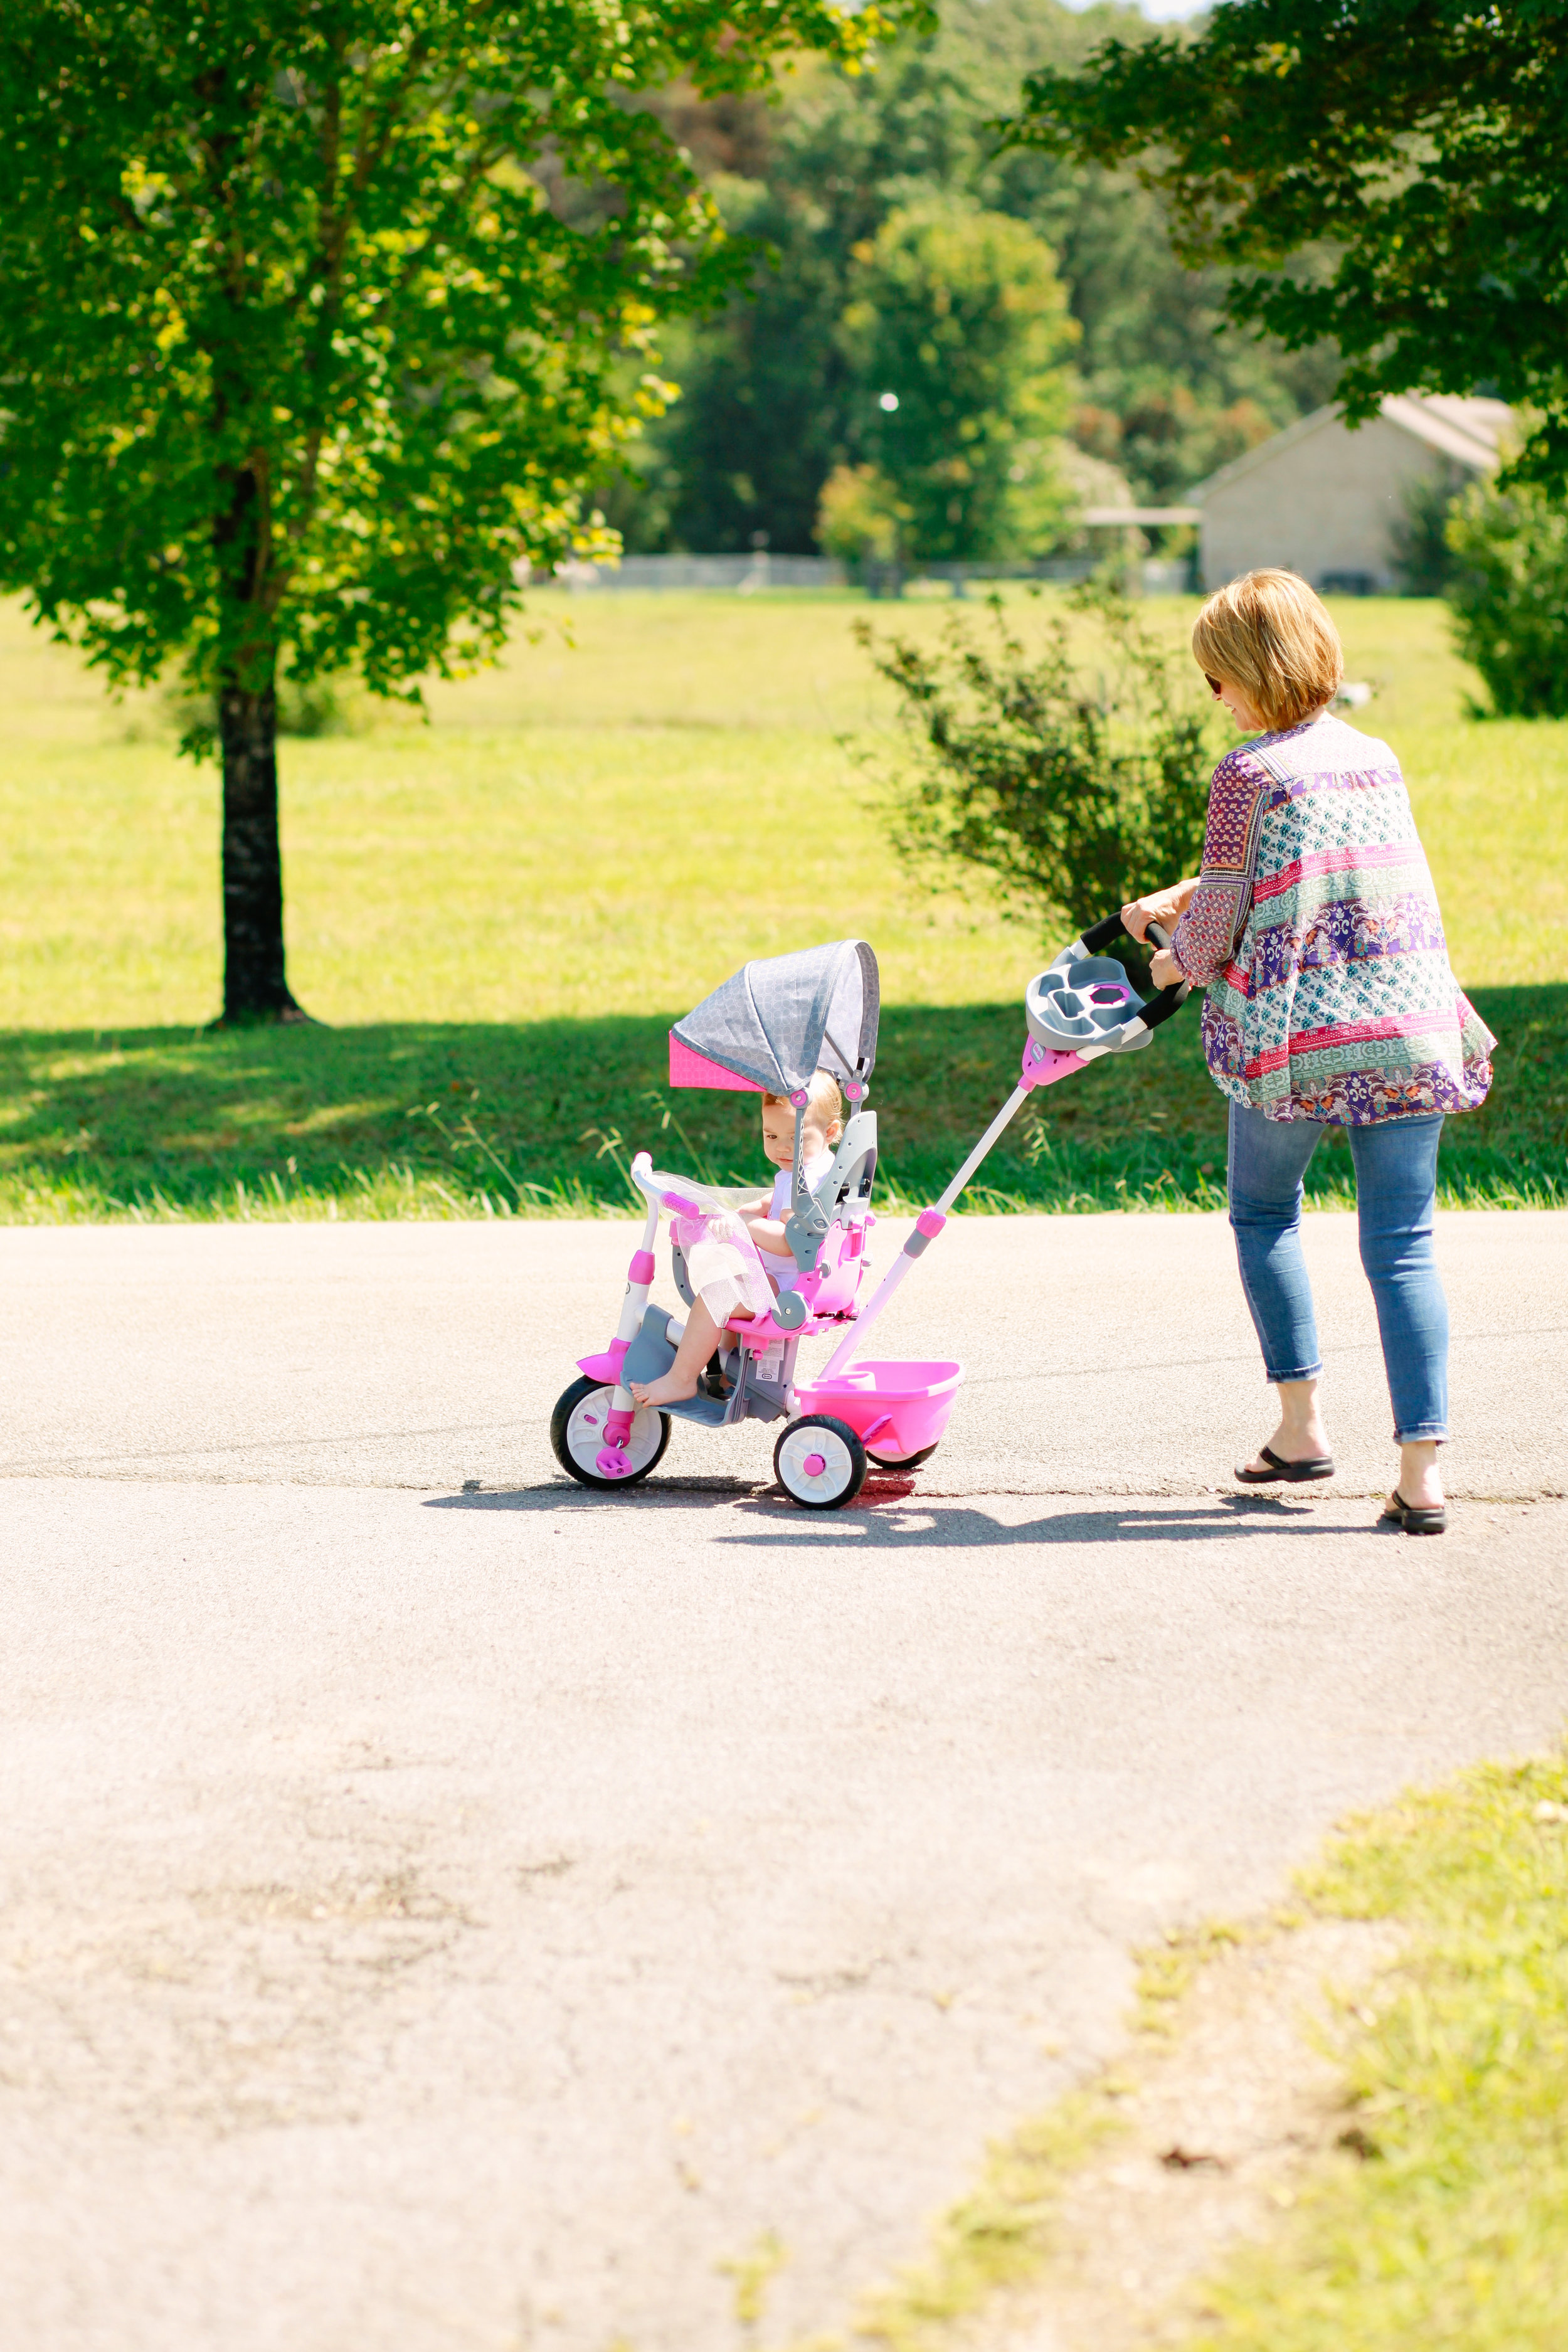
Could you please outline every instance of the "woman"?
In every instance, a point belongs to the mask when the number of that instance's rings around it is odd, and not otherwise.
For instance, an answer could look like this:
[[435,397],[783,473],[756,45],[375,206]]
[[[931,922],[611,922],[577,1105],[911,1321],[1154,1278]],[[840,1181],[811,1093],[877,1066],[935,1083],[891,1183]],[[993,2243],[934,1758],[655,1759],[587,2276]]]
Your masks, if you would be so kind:
[[1382,1515],[1413,1534],[1441,1534],[1447,1524],[1436,1450],[1447,1436],[1447,1316],[1432,1244],[1437,1147],[1445,1114],[1479,1107],[1489,1087],[1492,1037],[1454,982],[1431,879],[1394,754],[1332,714],[1343,655],[1328,611],[1302,580],[1285,570],[1256,570],[1208,598],[1193,627],[1193,650],[1214,694],[1254,740],[1223,759],[1211,780],[1202,873],[1122,908],[1126,927],[1141,939],[1151,918],[1173,929],[1170,950],[1152,960],[1157,985],[1186,978],[1208,990],[1201,1024],[1210,1074],[1229,1100],[1228,1197],[1242,1282],[1281,1416],[1270,1441],[1237,1476],[1245,1485],[1316,1480],[1334,1475],[1318,1396],[1321,1362],[1300,1229],[1305,1170],[1326,1125],[1347,1129],[1355,1171],[1362,1262],[1373,1290],[1400,1455],[1399,1479]]

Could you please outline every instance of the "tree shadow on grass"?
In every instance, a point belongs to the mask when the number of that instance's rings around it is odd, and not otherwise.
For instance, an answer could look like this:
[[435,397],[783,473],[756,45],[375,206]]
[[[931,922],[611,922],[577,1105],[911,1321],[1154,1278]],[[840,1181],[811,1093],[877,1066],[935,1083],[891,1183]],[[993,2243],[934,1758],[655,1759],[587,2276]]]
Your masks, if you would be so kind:
[[[635,1150],[719,1181],[762,1177],[754,1100],[746,1095],[668,1088],[668,1014],[500,1024],[426,1023],[237,1031],[13,1032],[0,1039],[0,1217],[566,1213],[631,1208],[622,1167]],[[986,1166],[972,1207],[1092,1208],[1222,1205],[1225,1105],[1204,1071],[1195,1013],[1186,1013],[1142,1054],[1093,1067],[1034,1097]],[[879,1115],[884,1206],[931,1197],[1013,1087],[1024,1033],[1019,1007],[886,1007],[872,1102]],[[1447,1181],[1483,1198],[1565,1198],[1568,986],[1476,992],[1478,1005],[1502,1039],[1493,1098],[1482,1114],[1448,1123],[1444,1160]],[[1310,1188],[1319,1200],[1349,1199],[1349,1161],[1342,1137],[1331,1134],[1313,1162]]]

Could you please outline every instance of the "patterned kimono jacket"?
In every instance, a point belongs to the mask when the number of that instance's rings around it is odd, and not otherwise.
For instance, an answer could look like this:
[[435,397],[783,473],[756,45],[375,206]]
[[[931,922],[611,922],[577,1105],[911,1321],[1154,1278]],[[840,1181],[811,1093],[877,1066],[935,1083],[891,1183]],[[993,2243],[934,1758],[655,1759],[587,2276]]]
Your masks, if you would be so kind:
[[1209,1071],[1224,1093],[1275,1119],[1304,1118],[1342,1125],[1473,1108],[1486,1098],[1494,1040],[1454,981],[1433,886],[1397,761],[1388,746],[1327,713],[1292,729],[1266,734],[1226,757],[1213,775],[1200,884],[1173,938],[1173,951],[1190,979],[1208,989],[1201,1024]]

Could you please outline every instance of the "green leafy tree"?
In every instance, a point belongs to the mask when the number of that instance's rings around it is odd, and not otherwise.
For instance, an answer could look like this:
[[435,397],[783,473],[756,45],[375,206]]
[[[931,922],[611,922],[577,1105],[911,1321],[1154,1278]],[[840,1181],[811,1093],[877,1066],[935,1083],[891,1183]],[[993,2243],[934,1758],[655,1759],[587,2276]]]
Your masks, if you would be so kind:
[[1449,515],[1446,530],[1454,562],[1446,592],[1453,614],[1458,648],[1479,671],[1491,695],[1496,716],[1568,719],[1568,505],[1532,482],[1503,488],[1479,482],[1461,496]]
[[1100,4],[1078,12],[1053,0],[945,0],[936,29],[908,28],[879,50],[877,71],[848,77],[826,59],[809,59],[782,83],[781,103],[667,92],[654,101],[702,172],[725,217],[765,248],[720,317],[681,328],[664,351],[682,398],[647,430],[637,450],[637,483],[604,484],[605,502],[636,545],[743,550],[763,530],[776,550],[811,550],[823,487],[837,467],[867,464],[878,386],[863,383],[837,333],[862,247],[893,211],[940,195],[1025,222],[1051,247],[1081,338],[1072,355],[1078,382],[1068,431],[1087,453],[1117,466],[1140,495],[1160,503],[1330,395],[1335,354],[1318,346],[1294,355],[1227,327],[1221,310],[1226,273],[1185,268],[1172,252],[1162,198],[1122,172],[1077,164],[1037,147],[998,151],[992,119],[1016,110],[1024,75],[1048,61],[1069,68],[1112,29],[1133,40],[1153,33],[1126,8]]
[[299,686],[354,666],[378,695],[493,655],[519,603],[518,576],[583,540],[582,488],[664,395],[650,340],[660,319],[719,300],[741,266],[707,194],[639,92],[683,70],[704,95],[760,86],[779,52],[816,46],[856,60],[889,19],[887,10],[849,16],[823,0],[10,0],[0,32],[0,377],[5,415],[0,482],[0,576],[116,682],[150,680],[175,656],[214,707],[222,756],[226,1018],[297,1017],[285,973],[277,811],[277,695],[280,664]]
[[1214,755],[1209,711],[1173,679],[1169,658],[1122,597],[1100,583],[1088,583],[1068,600],[1073,614],[1099,624],[1100,658],[1080,668],[1066,616],[1050,617],[1034,651],[1011,632],[1001,599],[991,599],[994,643],[989,651],[959,615],[933,648],[898,637],[881,641],[863,624],[858,632],[879,671],[898,691],[910,758],[889,775],[897,845],[912,865],[979,869],[1015,912],[1042,924],[1085,924],[1200,863]]
[[[626,515],[628,545],[726,551],[745,550],[760,530],[780,551],[809,551],[820,486],[834,465],[850,455],[845,425],[854,404],[849,366],[836,340],[849,257],[837,218],[840,194],[830,185],[799,201],[761,183],[722,174],[709,184],[727,224],[753,242],[750,277],[719,320],[682,322],[668,341],[666,364],[682,396],[635,446],[637,475],[623,506],[611,488],[607,510]],[[783,132],[770,114],[764,133]]]
[[908,515],[908,551],[928,561],[959,561],[1033,551],[1054,537],[1067,501],[1055,482],[1047,445],[1066,422],[1070,401],[1061,362],[1077,335],[1049,247],[1023,222],[936,198],[892,212],[858,258],[840,333],[868,404],[866,436],[872,457]]
[[1011,140],[1110,168],[1131,162],[1167,205],[1181,253],[1232,273],[1226,307],[1233,320],[1264,327],[1296,350],[1331,336],[1344,356],[1337,389],[1352,421],[1373,416],[1383,396],[1415,387],[1465,395],[1479,389],[1537,409],[1537,425],[1516,464],[1521,475],[1562,486],[1568,467],[1568,8],[1553,0],[1232,0],[1208,16],[1201,31],[1105,40],[1078,72],[1049,65],[1026,82],[1024,109],[1008,128]]

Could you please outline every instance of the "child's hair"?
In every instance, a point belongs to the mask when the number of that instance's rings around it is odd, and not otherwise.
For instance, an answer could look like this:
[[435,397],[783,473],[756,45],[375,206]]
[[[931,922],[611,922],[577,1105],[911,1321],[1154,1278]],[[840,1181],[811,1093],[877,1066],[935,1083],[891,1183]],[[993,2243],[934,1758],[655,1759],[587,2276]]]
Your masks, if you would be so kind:
[[[819,1068],[808,1083],[807,1091],[809,1102],[806,1117],[811,1123],[819,1126],[825,1135],[835,1121],[843,1122],[844,1104],[838,1083],[831,1072]],[[762,1098],[764,1104],[789,1103],[788,1096],[765,1091]]]
[[1344,676],[1342,650],[1335,627],[1323,604],[1304,580],[1291,571],[1258,568],[1237,578],[1206,600],[1194,624],[1191,646],[1201,669],[1241,689],[1270,730],[1289,729],[1333,698]]

